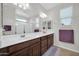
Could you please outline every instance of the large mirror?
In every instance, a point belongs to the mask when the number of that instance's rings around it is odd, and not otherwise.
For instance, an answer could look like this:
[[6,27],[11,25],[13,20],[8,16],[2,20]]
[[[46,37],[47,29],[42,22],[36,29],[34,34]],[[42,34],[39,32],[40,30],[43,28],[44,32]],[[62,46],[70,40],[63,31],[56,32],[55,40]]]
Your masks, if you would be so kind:
[[[49,21],[45,20],[47,18],[44,18],[48,16],[43,13],[45,12],[40,12],[43,10],[39,7],[36,12],[35,9],[36,11],[35,4],[30,4],[30,8],[28,3],[27,5],[26,3],[27,8],[26,9],[25,4],[20,4],[6,3],[2,3],[4,4],[0,4],[1,12],[1,16],[0,14],[1,19],[0,22],[1,20],[0,27],[0,32],[1,30],[0,34],[1,32],[3,33],[1,34],[0,35],[11,35],[17,34],[30,33],[37,32],[41,32],[43,28],[44,30],[44,28],[47,29],[51,29],[51,21]],[[40,5],[38,4],[37,4],[38,6]],[[45,21],[43,21],[44,19]]]

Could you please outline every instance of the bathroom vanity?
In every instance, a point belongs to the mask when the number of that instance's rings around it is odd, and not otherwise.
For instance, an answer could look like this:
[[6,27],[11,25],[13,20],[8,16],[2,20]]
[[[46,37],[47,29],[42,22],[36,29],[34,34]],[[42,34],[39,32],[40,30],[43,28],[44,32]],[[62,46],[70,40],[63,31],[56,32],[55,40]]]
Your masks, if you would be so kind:
[[[0,55],[5,56],[40,56],[44,54],[52,45],[53,47],[53,36],[54,36],[53,32],[49,32],[47,33],[39,33],[33,34],[29,34],[30,35],[29,38],[27,34],[27,37],[26,38],[18,39],[17,40],[16,38],[17,42],[16,41],[12,41],[13,39],[11,39],[11,41],[9,39],[8,43],[1,42],[5,44],[2,44],[1,48],[0,46]],[[20,40],[20,41],[19,42],[19,40]],[[15,40],[15,39],[14,39],[14,40]]]

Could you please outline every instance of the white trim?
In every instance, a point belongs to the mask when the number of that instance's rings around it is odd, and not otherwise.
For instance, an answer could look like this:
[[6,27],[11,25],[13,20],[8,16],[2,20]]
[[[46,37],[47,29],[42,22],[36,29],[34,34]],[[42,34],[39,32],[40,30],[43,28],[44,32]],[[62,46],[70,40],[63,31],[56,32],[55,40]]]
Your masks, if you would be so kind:
[[74,52],[79,53],[79,51],[78,50],[74,50],[69,48],[57,45],[54,45],[59,47],[62,48],[73,51]]

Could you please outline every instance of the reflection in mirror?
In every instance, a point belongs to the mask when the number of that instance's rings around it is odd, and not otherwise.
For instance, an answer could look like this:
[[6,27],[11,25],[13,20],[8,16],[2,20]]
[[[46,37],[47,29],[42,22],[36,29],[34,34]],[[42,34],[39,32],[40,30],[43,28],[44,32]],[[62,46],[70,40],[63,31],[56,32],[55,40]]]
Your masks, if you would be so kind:
[[39,28],[40,24],[39,26],[39,18],[36,18],[35,22],[36,20],[36,24],[35,27],[34,32],[39,32],[40,31]]
[[51,21],[48,21],[48,29],[51,29]]
[[46,26],[46,21],[43,21],[43,27],[45,30]]
[[43,21],[42,25],[43,27],[42,26],[43,32],[44,33],[46,33],[47,29],[47,21],[45,21],[47,20]]
[[25,33],[25,26],[27,21],[23,19],[16,19],[16,20],[15,33],[17,34],[21,34]]
[[39,18],[36,18],[36,27],[39,28]]
[[[47,21],[50,19],[47,18],[47,14],[41,10],[40,12],[38,8],[37,13],[35,10],[37,9],[31,8],[31,3],[30,5],[30,9],[25,8],[27,9],[26,10],[18,7],[19,6],[16,6],[11,3],[2,3],[4,4],[0,6],[3,6],[1,7],[2,11],[1,15],[2,13],[2,22],[1,20],[2,23],[0,27],[1,29],[2,27],[2,31],[0,33],[2,32],[2,34],[0,34],[0,35],[4,34],[2,35],[8,35],[23,34],[28,33],[39,32],[43,30],[44,28],[47,32],[47,29],[51,29],[51,21]],[[42,17],[40,17],[39,13],[42,12],[44,13],[41,13]]]

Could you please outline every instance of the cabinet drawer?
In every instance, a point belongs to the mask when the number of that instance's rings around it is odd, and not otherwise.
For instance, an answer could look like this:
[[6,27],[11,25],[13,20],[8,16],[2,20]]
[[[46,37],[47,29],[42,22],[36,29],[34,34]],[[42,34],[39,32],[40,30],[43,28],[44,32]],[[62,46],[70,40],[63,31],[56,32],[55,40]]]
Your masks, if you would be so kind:
[[42,38],[41,36],[41,40],[46,40],[47,38],[47,36],[43,36]]
[[30,41],[26,41],[28,42],[24,42],[19,44],[14,45],[9,47],[9,53],[12,53],[22,49],[30,45]]
[[0,49],[0,56],[7,56],[8,54],[8,48],[4,48]]
[[40,55],[40,42],[38,42],[36,43],[31,46],[29,46],[25,48],[14,53],[10,54],[12,56],[30,56],[35,55],[33,56]]
[[26,48],[24,49],[19,51],[12,54],[10,55],[13,56],[26,56],[26,53],[27,49]]
[[40,42],[40,38],[35,38],[37,39],[30,40],[30,45],[34,44],[35,43]]
[[3,52],[8,52],[8,49],[6,48],[2,48],[1,50],[0,48],[0,53]]
[[49,34],[51,35],[48,35],[48,37],[52,37],[53,39],[53,34]]
[[35,43],[40,41],[40,38],[36,39],[30,40],[29,41],[18,44],[14,45],[9,47],[9,53],[12,53],[22,49],[31,45]]
[[32,56],[32,51],[31,47],[26,47],[28,48],[25,48],[12,54],[10,55],[13,56]]

